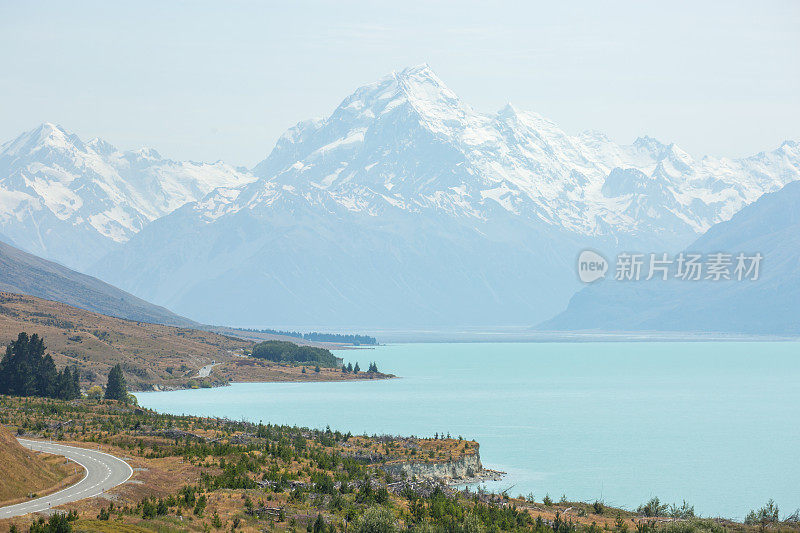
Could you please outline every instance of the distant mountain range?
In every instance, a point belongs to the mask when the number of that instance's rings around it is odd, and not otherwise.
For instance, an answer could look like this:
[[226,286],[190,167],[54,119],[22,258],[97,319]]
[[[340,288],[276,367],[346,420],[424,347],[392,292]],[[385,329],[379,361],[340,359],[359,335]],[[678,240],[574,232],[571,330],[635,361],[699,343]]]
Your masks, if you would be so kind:
[[687,252],[723,252],[735,254],[742,252],[750,256],[760,253],[764,258],[759,268],[757,280],[707,280],[692,281],[686,280],[617,281],[610,279],[588,287],[575,295],[564,312],[540,325],[541,330],[639,331],[646,330],[712,332],[737,332],[765,334],[800,334],[800,182],[793,182],[776,192],[766,194],[754,203],[745,207],[730,220],[715,225],[687,248]]
[[573,263],[579,250],[590,247],[611,255],[620,249],[678,251],[761,196],[800,178],[800,144],[788,141],[772,151],[737,160],[707,157],[695,159],[678,147],[645,137],[621,147],[595,131],[569,136],[546,118],[508,106],[494,114],[479,113],[463,102],[425,65],[393,73],[350,94],[327,118],[302,122],[285,133],[266,159],[249,171],[225,165],[175,162],[161,158],[154,151],[120,152],[98,139],[85,144],[59,127],[45,125],[2,146],[0,157],[0,231],[20,247],[82,269],[131,292],[203,322],[248,326],[339,327],[494,325],[534,323],[559,313],[579,287]]
[[156,219],[189,202],[198,200],[217,187],[241,185],[255,178],[246,173],[221,163],[178,162],[163,158],[153,149],[122,152],[103,140],[95,138],[85,143],[59,126],[46,123],[0,146],[0,230],[12,243],[32,253],[83,270]]

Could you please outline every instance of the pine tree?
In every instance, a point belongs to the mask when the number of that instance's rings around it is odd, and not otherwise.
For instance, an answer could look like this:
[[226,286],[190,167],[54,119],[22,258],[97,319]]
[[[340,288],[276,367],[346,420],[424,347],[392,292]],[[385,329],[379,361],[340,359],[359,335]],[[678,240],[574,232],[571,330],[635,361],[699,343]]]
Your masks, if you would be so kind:
[[59,374],[56,369],[51,356],[44,356],[45,347],[42,339],[35,334],[29,336],[23,332],[18,335],[17,341],[12,341],[7,347],[6,352],[0,363],[0,394],[5,394],[21,396],[40,396],[53,397],[57,396]]
[[353,368],[353,373],[356,374],[360,371],[360,368],[358,363],[357,362]]
[[81,398],[80,379],[80,372],[77,366],[73,366],[72,375],[73,379],[72,388],[72,398]]
[[37,382],[38,395],[51,398],[57,396],[59,381],[59,373],[51,356],[49,354],[44,357],[39,365],[38,375],[36,376]]
[[109,373],[105,396],[106,399],[112,399],[124,402],[128,401],[126,386],[124,377],[121,366],[118,364],[113,367]]
[[38,394],[39,388],[36,377],[44,350],[44,346],[36,334],[31,337],[23,332],[18,335],[18,339],[7,346],[6,353],[0,365],[0,393],[19,396],[33,396]]
[[68,400],[72,399],[73,380],[71,371],[69,367],[65,367],[59,374],[57,391],[56,395],[59,399]]

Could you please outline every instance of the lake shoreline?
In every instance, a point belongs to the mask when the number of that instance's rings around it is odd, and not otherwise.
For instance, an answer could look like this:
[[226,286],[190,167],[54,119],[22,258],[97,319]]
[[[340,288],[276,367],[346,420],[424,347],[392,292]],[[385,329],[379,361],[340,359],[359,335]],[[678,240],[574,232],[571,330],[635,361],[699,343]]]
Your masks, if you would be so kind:
[[[138,395],[141,405],[174,414],[188,413],[323,428],[329,426],[352,434],[459,435],[481,442],[481,459],[492,468],[509,473],[502,481],[485,480],[486,490],[500,492],[513,485],[513,494],[560,495],[587,501],[602,498],[633,509],[655,494],[669,502],[691,501],[700,513],[741,518],[767,495],[786,509],[796,507],[795,488],[788,480],[800,472],[791,460],[794,441],[800,440],[800,429],[791,427],[763,443],[755,435],[775,433],[764,412],[785,420],[800,418],[800,367],[796,343],[622,343],[531,343],[387,344],[368,353],[380,368],[389,368],[403,379],[363,380],[351,385],[322,382],[310,387],[295,383],[239,383],[215,390]],[[748,489],[732,490],[744,480]],[[667,463],[674,466],[665,470],[655,466]],[[735,474],[729,464],[739,465]],[[742,456],[752,458],[741,465]]]
[[[230,380],[220,380],[213,376],[197,377],[190,378],[187,382],[179,384],[151,384],[149,389],[142,389],[130,388],[130,392],[142,393],[155,392],[172,392],[184,390],[192,390],[222,388],[237,384],[262,384],[285,383],[332,383],[355,382],[398,379],[400,377],[393,374],[359,372],[359,375],[342,374],[340,370],[329,371],[320,377],[312,370],[308,370],[304,373],[300,372],[290,372],[288,378],[280,377],[282,379],[264,379],[258,376],[253,376],[253,379],[241,379],[246,376],[239,376],[240,379]],[[295,368],[287,364],[285,368]],[[334,378],[337,374],[344,377]],[[298,376],[291,375],[298,374]]]

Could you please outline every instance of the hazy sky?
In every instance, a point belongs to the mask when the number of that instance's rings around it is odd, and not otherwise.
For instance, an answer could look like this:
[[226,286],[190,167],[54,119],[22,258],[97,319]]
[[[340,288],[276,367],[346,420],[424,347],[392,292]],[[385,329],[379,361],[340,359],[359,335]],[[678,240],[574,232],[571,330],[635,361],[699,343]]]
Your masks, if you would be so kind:
[[784,139],[800,140],[800,2],[549,2],[545,3],[437,2],[280,2],[270,6],[260,2],[66,2],[55,3],[0,0],[0,138],[3,142],[44,121],[55,122],[87,139],[98,135],[124,149],[147,145],[174,159],[217,160],[250,167],[268,154],[279,134],[299,120],[328,114],[355,88],[406,66],[428,62],[443,81],[478,111],[494,112],[508,102],[551,118],[569,133],[594,128],[625,144],[643,133],[677,143],[692,154],[746,155],[777,146]]

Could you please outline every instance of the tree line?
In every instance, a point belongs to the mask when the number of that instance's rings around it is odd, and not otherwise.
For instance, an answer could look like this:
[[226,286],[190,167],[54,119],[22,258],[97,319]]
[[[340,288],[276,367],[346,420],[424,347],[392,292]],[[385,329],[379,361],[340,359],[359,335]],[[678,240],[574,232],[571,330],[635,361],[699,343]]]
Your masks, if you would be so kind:
[[[358,374],[361,370],[357,361],[355,364],[349,363],[346,365],[343,364],[341,368],[342,373],[351,373]],[[376,362],[371,362],[368,367],[367,373],[378,373],[379,371]]]
[[[29,397],[33,396],[69,400],[81,398],[80,371],[77,366],[65,366],[60,372],[56,367],[51,354],[45,354],[45,341],[36,334],[30,335],[24,332],[18,334],[18,338],[6,347],[6,351],[0,363],[0,394]],[[129,401],[125,380],[121,366],[117,364],[110,371],[104,397],[108,399],[113,399],[125,402]]]
[[284,341],[276,341],[272,340],[259,343],[252,348],[251,355],[256,358],[277,362],[294,363],[314,363],[322,366],[333,367],[337,366],[337,359],[329,350],[321,348],[306,346],[300,346],[290,342]]
[[293,337],[311,341],[359,345],[378,345],[377,338],[368,335],[313,332],[303,333],[295,331],[268,329],[238,328],[233,328],[238,330],[260,333]]
[[36,396],[68,400],[79,398],[81,394],[79,382],[80,372],[76,366],[71,369],[67,366],[59,372],[50,354],[45,355],[45,348],[43,340],[36,333],[30,336],[23,332],[18,335],[17,341],[13,341],[7,346],[5,355],[0,362],[0,393],[17,396]]

